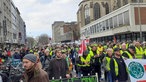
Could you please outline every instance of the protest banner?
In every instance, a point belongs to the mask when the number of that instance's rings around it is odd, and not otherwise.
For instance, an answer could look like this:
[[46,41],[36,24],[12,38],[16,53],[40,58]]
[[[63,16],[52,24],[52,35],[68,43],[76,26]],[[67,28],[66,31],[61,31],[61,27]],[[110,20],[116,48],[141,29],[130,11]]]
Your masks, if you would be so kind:
[[63,79],[52,80],[49,82],[97,82],[97,76],[84,76],[86,77],[77,78]]
[[127,59],[129,60],[125,60],[126,65],[128,69],[129,74],[131,82],[146,82],[146,60],[142,59]]

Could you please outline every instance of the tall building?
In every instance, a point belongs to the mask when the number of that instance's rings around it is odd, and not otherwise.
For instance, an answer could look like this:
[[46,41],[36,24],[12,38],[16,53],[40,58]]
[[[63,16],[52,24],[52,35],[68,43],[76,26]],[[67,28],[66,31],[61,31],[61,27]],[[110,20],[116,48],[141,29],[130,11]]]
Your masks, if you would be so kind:
[[18,9],[14,4],[12,0],[0,0],[0,43],[1,47],[7,47],[9,48],[17,46],[22,44],[23,45],[25,44],[26,38],[26,27],[25,23],[22,18],[21,19],[20,13]]
[[83,36],[90,37],[91,41],[111,41],[114,39],[116,39],[118,41],[136,40],[140,40],[140,36],[142,35],[142,39],[145,40],[146,40],[146,27],[145,29],[146,23],[146,0],[84,0],[79,4],[79,8],[77,12],[78,24],[79,24],[81,36]]
[[52,32],[53,30],[52,34],[53,38],[53,42],[59,43],[57,42],[72,42],[79,39],[79,34],[80,36],[79,31],[79,30],[77,22],[67,22],[59,21],[55,21],[53,25],[52,23]]
[[64,21],[55,21],[52,25],[52,41],[56,43],[62,42],[61,41],[61,36],[63,33],[63,29]]

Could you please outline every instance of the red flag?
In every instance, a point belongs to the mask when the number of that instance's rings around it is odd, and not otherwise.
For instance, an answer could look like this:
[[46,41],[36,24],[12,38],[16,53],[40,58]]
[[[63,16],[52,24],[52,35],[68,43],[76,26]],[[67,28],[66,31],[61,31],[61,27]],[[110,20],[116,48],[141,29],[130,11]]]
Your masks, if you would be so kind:
[[117,41],[115,36],[113,36],[114,40],[114,43],[118,42]]
[[90,40],[87,38],[85,41],[86,44],[89,43]]
[[86,45],[85,40],[82,40],[80,47],[79,54],[79,56],[82,56],[83,53],[86,49]]

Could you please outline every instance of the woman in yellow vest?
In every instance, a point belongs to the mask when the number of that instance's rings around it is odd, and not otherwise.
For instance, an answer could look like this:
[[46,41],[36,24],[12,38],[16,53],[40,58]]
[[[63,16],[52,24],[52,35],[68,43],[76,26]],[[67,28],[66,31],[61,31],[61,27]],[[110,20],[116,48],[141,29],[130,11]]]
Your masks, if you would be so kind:
[[107,51],[107,53],[103,61],[103,63],[105,71],[105,77],[107,78],[105,78],[107,82],[112,82],[112,78],[110,70],[110,62],[112,58],[113,53],[113,49],[112,48],[108,48]]

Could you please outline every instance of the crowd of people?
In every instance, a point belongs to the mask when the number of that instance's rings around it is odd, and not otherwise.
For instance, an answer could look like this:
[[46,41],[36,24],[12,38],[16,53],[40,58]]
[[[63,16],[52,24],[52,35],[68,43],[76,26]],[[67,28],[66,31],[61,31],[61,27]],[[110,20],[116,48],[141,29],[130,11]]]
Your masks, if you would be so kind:
[[115,42],[99,43],[93,43],[87,44],[86,49],[81,56],[78,53],[80,49],[80,45],[74,44],[61,44],[45,46],[44,48],[31,48],[33,49],[25,48],[17,48],[12,50],[8,50],[6,49],[2,51],[1,49],[0,52],[0,62],[1,64],[6,61],[10,58],[15,59],[20,59],[23,63],[23,65],[25,69],[24,76],[23,78],[24,82],[49,82],[49,80],[66,78],[77,77],[93,75],[98,74],[98,78],[99,82],[105,79],[106,82],[128,82],[129,78],[128,72],[124,60],[129,59],[146,59],[146,42],[132,41],[134,42],[121,42],[113,43]]

